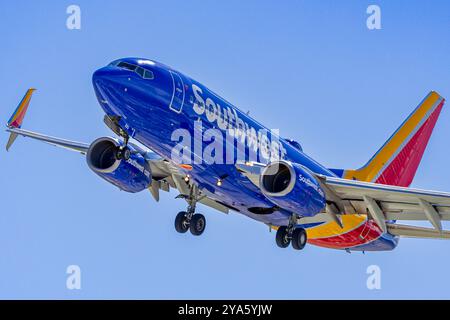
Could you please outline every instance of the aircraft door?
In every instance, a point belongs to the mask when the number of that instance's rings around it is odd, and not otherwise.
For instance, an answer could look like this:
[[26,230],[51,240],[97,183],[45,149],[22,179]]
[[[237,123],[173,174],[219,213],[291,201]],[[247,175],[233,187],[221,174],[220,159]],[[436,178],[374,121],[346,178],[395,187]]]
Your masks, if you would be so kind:
[[173,93],[171,101],[169,107],[172,110],[178,113],[181,113],[183,106],[185,98],[185,90],[184,83],[180,75],[175,72],[171,71],[169,71],[171,75],[173,83]]

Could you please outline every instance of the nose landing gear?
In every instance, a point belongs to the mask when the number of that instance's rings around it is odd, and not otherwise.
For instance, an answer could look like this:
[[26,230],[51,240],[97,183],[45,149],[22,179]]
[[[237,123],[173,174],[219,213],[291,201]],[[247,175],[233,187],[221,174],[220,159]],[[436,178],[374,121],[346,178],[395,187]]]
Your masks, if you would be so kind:
[[295,227],[297,222],[297,215],[292,215],[288,226],[280,226],[277,231],[276,236],[276,243],[278,247],[283,248],[287,248],[290,243],[295,250],[302,250],[305,246],[307,242],[307,234],[304,228],[300,227]]
[[119,116],[111,116],[105,115],[104,118],[104,123],[116,134],[124,139],[124,145],[117,148],[116,153],[116,159],[119,160],[123,160],[127,161],[130,159],[131,155],[131,151],[128,147],[128,143],[130,137],[126,131],[121,128],[119,124],[120,118]]
[[125,146],[119,147],[117,148],[116,153],[116,159],[119,160],[123,160],[127,161],[130,159],[131,155],[131,151],[126,144]]

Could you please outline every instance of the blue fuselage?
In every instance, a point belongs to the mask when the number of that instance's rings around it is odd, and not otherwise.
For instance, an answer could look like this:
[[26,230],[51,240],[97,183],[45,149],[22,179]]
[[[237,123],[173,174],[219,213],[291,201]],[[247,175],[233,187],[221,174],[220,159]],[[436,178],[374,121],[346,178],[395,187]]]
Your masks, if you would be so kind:
[[[335,176],[332,172],[305,154],[297,144],[279,137],[273,131],[266,128],[231,104],[198,82],[164,65],[147,59],[124,58],[96,71],[93,76],[93,84],[98,100],[106,114],[113,117],[119,117],[119,124],[131,137],[148,147],[166,159],[172,159],[174,150],[181,140],[175,130],[180,129],[190,133],[192,138],[190,151],[184,154],[183,162],[191,163],[192,169],[188,173],[210,196],[221,203],[254,219],[275,225],[285,225],[291,213],[280,210],[266,215],[254,208],[270,208],[274,206],[261,192],[257,187],[238,171],[233,164],[239,154],[245,153],[247,159],[267,163],[275,156],[301,165],[316,173],[329,176]],[[224,146],[222,155],[212,154],[223,160],[212,163],[201,160],[213,140],[207,133],[209,128],[223,133]],[[250,145],[243,145],[238,142],[245,137]],[[227,140],[227,135],[231,131],[236,139]],[[226,150],[234,150],[232,158]],[[219,188],[216,182],[220,179],[222,183]],[[200,137],[198,127],[195,131],[195,126],[201,126]]]

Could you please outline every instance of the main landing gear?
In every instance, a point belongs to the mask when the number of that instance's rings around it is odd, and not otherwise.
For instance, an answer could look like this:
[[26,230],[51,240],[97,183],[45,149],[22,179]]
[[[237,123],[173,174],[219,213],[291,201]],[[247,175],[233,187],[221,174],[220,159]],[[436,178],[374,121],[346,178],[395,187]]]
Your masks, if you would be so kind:
[[206,225],[206,221],[205,217],[201,214],[195,213],[196,205],[198,198],[198,189],[194,184],[191,188],[190,195],[186,199],[189,205],[188,206],[187,211],[183,211],[178,213],[175,219],[175,228],[177,232],[181,233],[185,233],[189,230],[192,234],[196,236],[200,236],[204,232]]
[[292,215],[288,226],[280,226],[277,231],[276,236],[276,242],[277,246],[281,248],[285,248],[292,244],[292,247],[296,250],[302,250],[305,246],[307,242],[307,235],[305,229],[300,227],[295,227],[297,218],[296,215]]

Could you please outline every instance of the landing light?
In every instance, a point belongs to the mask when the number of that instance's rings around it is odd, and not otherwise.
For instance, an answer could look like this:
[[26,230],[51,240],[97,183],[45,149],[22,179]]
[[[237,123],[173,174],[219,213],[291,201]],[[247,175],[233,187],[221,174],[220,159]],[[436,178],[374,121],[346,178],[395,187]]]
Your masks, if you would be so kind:
[[188,170],[192,170],[192,166],[190,165],[184,164],[180,164],[182,165],[178,165],[182,168]]

